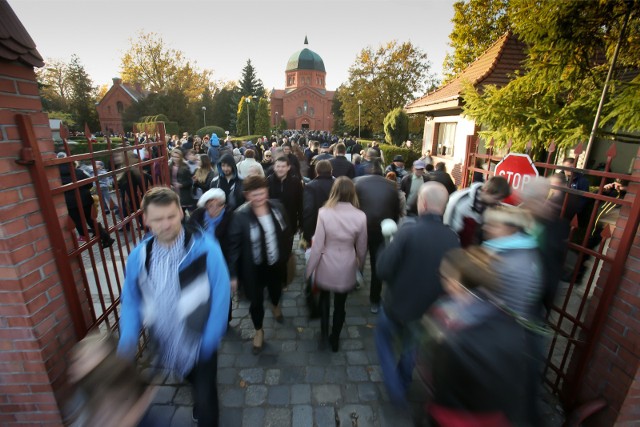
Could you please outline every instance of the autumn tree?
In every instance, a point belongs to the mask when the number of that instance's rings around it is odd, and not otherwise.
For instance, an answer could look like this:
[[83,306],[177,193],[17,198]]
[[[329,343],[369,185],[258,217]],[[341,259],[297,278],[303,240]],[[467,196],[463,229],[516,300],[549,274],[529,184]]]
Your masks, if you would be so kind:
[[246,64],[242,71],[242,76],[240,82],[240,94],[243,96],[257,96],[259,99],[265,95],[265,90],[262,82],[257,76],[255,69],[252,64],[250,59],[248,59]]
[[398,107],[402,107],[435,85],[436,79],[431,70],[426,54],[409,42],[401,43],[395,40],[380,46],[376,49],[369,47],[362,50],[357,56],[354,64],[350,66],[348,80],[343,89],[337,93],[338,100],[342,105],[345,124],[353,129],[358,129],[358,100],[362,100],[360,117],[362,129],[367,129],[376,133],[383,133],[383,120],[388,112]]
[[[521,150],[530,139],[536,148],[545,147],[553,140],[561,147],[570,147],[589,138],[602,90],[617,42],[621,40],[619,56],[603,110],[603,125],[630,133],[640,131],[640,76],[636,73],[640,66],[640,2],[628,2],[621,0],[602,2],[586,2],[578,0],[558,2],[532,2],[525,0],[511,0],[509,14],[515,34],[529,46],[525,69],[500,90],[493,86],[485,87],[483,94],[468,86],[464,91],[465,104],[464,113],[483,125],[480,135],[487,139],[493,138],[498,146],[505,145],[511,138],[514,150]],[[620,36],[624,21],[628,18],[626,33]]]
[[47,59],[45,67],[36,70],[44,111],[67,111],[71,90],[68,79],[68,64],[61,60],[57,59]]
[[190,100],[200,99],[205,87],[209,87],[215,92],[212,81],[212,72],[206,69],[202,70],[198,69],[195,61],[187,60],[182,51],[170,48],[166,45],[161,36],[155,33],[147,33],[139,32],[136,40],[130,39],[130,48],[125,53],[121,61],[121,74],[124,81],[131,83],[139,83],[146,89],[159,94],[166,93],[170,91],[183,93]]
[[450,41],[449,45],[453,48],[453,52],[448,52],[445,57],[443,65],[443,73],[446,80],[454,77],[467,67],[485,51],[502,35],[510,28],[510,22],[508,16],[509,0],[465,0],[454,3],[453,28],[449,36]]

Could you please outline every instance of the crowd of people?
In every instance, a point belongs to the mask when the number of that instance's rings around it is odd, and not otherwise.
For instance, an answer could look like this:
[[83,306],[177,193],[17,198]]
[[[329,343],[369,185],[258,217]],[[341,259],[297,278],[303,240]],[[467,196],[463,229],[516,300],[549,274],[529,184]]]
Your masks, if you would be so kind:
[[[425,410],[434,425],[454,425],[531,426],[542,425],[537,405],[542,383],[545,310],[551,306],[560,280],[568,226],[560,215],[561,200],[554,196],[555,185],[573,185],[577,174],[534,179],[520,197],[522,204],[517,207],[500,204],[511,193],[507,181],[500,175],[459,190],[444,166],[427,153],[407,170],[402,156],[395,156],[385,169],[377,143],[365,148],[352,138],[339,138],[327,132],[287,131],[281,136],[238,145],[214,135],[198,138],[173,136],[168,140],[170,187],[150,188],[141,203],[145,225],[151,233],[129,256],[122,296],[119,355],[133,358],[142,326],[147,328],[163,365],[194,385],[194,416],[201,425],[217,425],[216,351],[231,319],[231,298],[236,293],[250,302],[249,314],[253,325],[252,352],[258,355],[264,348],[265,287],[275,321],[285,323],[280,301],[291,279],[288,267],[294,250],[294,236],[300,232],[300,247],[307,252],[305,279],[317,296],[320,321],[319,351],[340,351],[340,337],[348,309],[348,294],[358,289],[368,251],[371,269],[369,288],[370,312],[377,315],[375,342],[388,396],[399,407],[404,407],[415,370],[431,394]],[[389,218],[399,225],[395,235],[380,225]],[[131,209],[121,202],[120,211]]]

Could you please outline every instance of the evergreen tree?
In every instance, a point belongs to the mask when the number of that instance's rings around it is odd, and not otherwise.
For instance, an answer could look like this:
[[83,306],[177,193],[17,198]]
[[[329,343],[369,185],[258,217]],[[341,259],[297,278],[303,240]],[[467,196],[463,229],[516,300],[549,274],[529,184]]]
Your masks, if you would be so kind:
[[[236,135],[253,135],[256,125],[256,121],[257,99],[246,97],[242,97],[238,103],[236,123]],[[249,120],[249,130],[248,127],[247,120]]]
[[95,106],[96,102],[96,88],[92,86],[92,81],[81,63],[78,55],[72,55],[70,63],[68,65],[68,79],[71,92],[69,105],[72,114],[79,128],[84,129],[84,123],[88,124],[90,129],[95,130],[99,129],[99,123],[97,113]]
[[257,96],[259,99],[265,95],[265,90],[262,81],[258,78],[256,74],[255,69],[251,63],[251,59],[248,59],[246,64],[242,71],[242,77],[240,83],[240,94],[243,96]]
[[260,135],[268,135],[271,129],[271,125],[269,104],[269,100],[265,97],[260,98],[256,115],[255,132],[253,133]]
[[385,140],[387,143],[399,146],[408,138],[409,122],[408,116],[402,108],[396,108],[387,114],[384,120],[384,124]]

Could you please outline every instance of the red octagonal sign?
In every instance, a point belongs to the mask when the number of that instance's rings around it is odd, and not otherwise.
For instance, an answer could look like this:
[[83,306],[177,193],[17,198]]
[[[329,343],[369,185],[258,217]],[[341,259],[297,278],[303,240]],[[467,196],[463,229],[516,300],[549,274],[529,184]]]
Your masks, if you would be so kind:
[[506,178],[516,196],[513,194],[502,202],[514,205],[518,204],[517,193],[522,191],[533,178],[538,176],[538,172],[529,156],[526,154],[510,153],[501,160],[496,166],[494,175]]

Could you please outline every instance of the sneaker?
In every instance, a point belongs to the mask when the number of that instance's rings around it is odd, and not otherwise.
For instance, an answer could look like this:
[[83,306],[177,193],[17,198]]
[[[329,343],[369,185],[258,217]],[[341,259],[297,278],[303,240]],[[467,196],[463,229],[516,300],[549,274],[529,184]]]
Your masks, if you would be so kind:
[[371,303],[370,310],[371,313],[376,314],[380,311],[379,310],[380,305],[376,303]]
[[194,407],[192,409],[192,421],[193,423],[197,423],[198,421],[198,416],[197,409],[194,404]]

